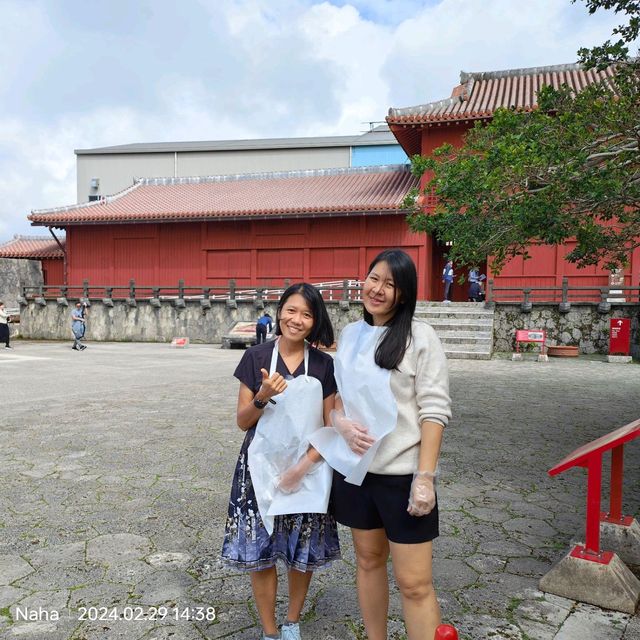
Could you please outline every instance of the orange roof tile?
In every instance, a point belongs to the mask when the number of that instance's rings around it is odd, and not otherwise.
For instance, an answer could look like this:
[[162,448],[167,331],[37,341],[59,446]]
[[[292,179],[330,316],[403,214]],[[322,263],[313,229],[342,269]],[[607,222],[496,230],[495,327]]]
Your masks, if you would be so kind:
[[54,209],[34,211],[28,218],[36,225],[61,226],[93,223],[190,220],[208,220],[253,217],[323,215],[388,211],[400,211],[403,198],[417,182],[407,166],[395,166],[320,170],[189,178],[147,178],[139,180],[129,189],[100,201]]
[[[0,246],[0,258],[42,259],[43,258],[63,258],[63,252],[53,238],[44,236],[29,236],[15,235],[13,239],[1,245]],[[65,238],[60,238],[61,244],[65,246]]]
[[590,84],[600,81],[610,81],[614,74],[613,66],[602,71],[584,70],[578,63],[552,66],[489,72],[469,73],[461,72],[460,85],[454,88],[450,98],[438,101],[405,108],[390,108],[386,120],[389,125],[432,123],[484,119],[490,118],[498,107],[511,108],[522,111],[531,111],[537,106],[537,92],[544,86],[552,86],[556,89],[565,84],[575,91],[580,91]]

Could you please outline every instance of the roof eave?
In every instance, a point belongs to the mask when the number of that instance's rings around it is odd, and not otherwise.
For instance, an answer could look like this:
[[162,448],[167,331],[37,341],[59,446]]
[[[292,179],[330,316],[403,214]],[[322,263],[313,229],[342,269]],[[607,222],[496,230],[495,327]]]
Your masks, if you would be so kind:
[[384,208],[370,208],[359,210],[338,210],[316,211],[310,212],[305,210],[275,213],[262,213],[258,214],[244,213],[232,213],[225,215],[206,214],[199,216],[174,216],[129,218],[125,220],[104,219],[98,220],[75,220],[63,221],[59,220],[54,223],[41,221],[32,221],[32,226],[55,226],[61,228],[73,226],[139,224],[197,222],[214,222],[248,220],[262,220],[342,217],[384,215],[409,215],[409,210],[398,208]]

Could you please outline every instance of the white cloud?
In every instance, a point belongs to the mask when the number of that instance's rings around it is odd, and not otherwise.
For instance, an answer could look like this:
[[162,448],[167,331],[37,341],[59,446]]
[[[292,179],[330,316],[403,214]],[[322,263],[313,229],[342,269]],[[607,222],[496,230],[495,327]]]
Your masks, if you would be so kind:
[[71,204],[75,201],[75,149],[147,141],[348,134],[364,130],[366,121],[383,120],[389,106],[407,106],[447,97],[458,80],[459,70],[476,71],[572,62],[579,47],[603,42],[621,18],[605,12],[589,17],[584,6],[570,4],[569,0],[530,0],[524,4],[506,0],[324,0],[286,0],[187,0],[180,4],[143,0],[132,5],[116,0],[106,15],[98,15],[105,7],[73,1],[58,3],[53,0],[0,0],[0,164],[0,242],[14,234],[33,232],[25,218],[31,209]]
[[443,0],[439,5],[426,8],[412,19],[404,22],[397,28],[394,48],[384,63],[384,76],[390,87],[393,106],[401,107],[447,98],[458,80],[460,71],[484,71],[575,62],[578,48],[585,45],[601,43],[619,20],[610,14],[590,18],[584,7],[557,0],[540,0],[518,3],[507,0],[484,0],[480,3],[463,0]]

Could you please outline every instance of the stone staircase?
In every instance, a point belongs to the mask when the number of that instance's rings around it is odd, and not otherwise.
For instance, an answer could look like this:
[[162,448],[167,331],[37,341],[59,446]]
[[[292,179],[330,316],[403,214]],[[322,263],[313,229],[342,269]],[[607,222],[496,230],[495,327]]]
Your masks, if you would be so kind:
[[451,359],[480,359],[487,360],[491,358],[493,346],[493,331],[494,313],[492,309],[486,309],[483,303],[468,302],[447,304],[439,302],[417,302],[415,317],[426,321],[433,326],[441,340],[447,357]]

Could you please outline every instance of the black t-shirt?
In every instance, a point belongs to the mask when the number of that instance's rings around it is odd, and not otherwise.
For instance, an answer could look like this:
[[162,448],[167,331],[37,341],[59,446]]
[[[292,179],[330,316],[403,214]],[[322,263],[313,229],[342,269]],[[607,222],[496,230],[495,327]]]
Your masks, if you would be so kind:
[[[249,348],[244,354],[234,373],[235,377],[256,393],[262,384],[261,367],[269,372],[275,341],[269,341]],[[334,364],[331,356],[313,347],[309,347],[309,375],[316,378],[322,383],[323,399],[338,391],[334,376]],[[295,377],[304,374],[304,360],[294,372],[290,372],[279,354],[276,366],[276,371],[285,377],[291,375]]]

